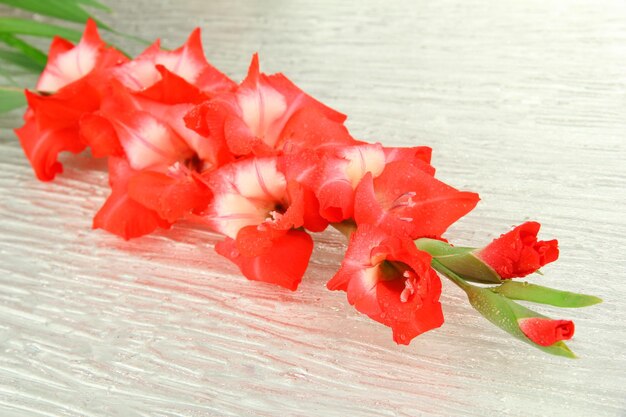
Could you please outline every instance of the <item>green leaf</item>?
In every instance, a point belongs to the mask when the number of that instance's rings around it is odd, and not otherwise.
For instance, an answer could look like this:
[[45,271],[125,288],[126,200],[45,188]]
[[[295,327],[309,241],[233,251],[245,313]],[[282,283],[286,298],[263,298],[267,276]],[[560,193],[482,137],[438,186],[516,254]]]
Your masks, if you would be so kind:
[[417,248],[430,254],[432,257],[465,280],[473,282],[486,283],[496,283],[498,284],[502,282],[498,274],[489,266],[475,256],[474,255],[475,248],[461,247],[456,247],[444,242],[433,239],[422,238],[414,241]]
[[445,275],[465,291],[471,305],[484,317],[495,325],[517,338],[541,350],[554,355],[572,358],[576,358],[576,356],[568,347],[564,342],[560,341],[548,346],[542,346],[534,342],[525,335],[521,330],[518,323],[519,319],[534,317],[545,318],[545,317],[525,307],[518,304],[504,296],[492,291],[488,288],[484,288],[468,284],[456,274],[441,264],[437,260],[433,260],[432,263],[433,268]]
[[45,67],[47,61],[47,57],[45,53],[35,47],[24,41],[12,35],[5,33],[0,33],[0,41],[15,49],[19,51],[26,57],[30,59],[35,64],[39,66],[41,72]]
[[[85,1],[68,0],[0,0],[0,3],[6,4],[13,7],[60,19],[78,23],[85,23],[90,16],[85,10],[81,8],[79,4]],[[110,27],[97,20],[96,19],[99,26],[110,31]]]
[[31,59],[19,52],[0,50],[0,60],[26,69],[31,72],[36,73],[41,72],[41,66],[35,62]]
[[23,90],[11,87],[0,87],[0,113],[5,113],[14,109],[22,107],[26,105],[26,99]]
[[82,34],[81,32],[55,25],[33,21],[29,19],[11,18],[0,18],[0,33],[6,33],[16,35],[26,35],[50,38],[57,36],[76,42],[80,41]]
[[489,290],[502,295],[510,299],[521,300],[567,308],[576,308],[594,305],[603,302],[600,298],[594,296],[558,290],[525,282],[509,281],[505,281],[501,286],[494,287]]
[[93,0],[69,0],[67,1],[71,1],[89,6],[102,10],[106,12],[111,12],[111,9],[105,5],[97,1]]

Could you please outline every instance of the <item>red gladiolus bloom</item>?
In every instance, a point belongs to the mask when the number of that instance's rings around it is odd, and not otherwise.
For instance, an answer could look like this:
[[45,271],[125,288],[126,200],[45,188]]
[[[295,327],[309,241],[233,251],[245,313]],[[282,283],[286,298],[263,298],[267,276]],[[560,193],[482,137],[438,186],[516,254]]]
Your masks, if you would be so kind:
[[281,74],[268,75],[260,73],[258,57],[255,53],[247,77],[234,92],[223,94],[193,110],[185,119],[188,126],[202,134],[209,134],[224,141],[234,155],[240,156],[252,154],[262,156],[277,154],[287,142],[294,142],[300,145],[326,146],[355,143],[342,124],[346,116],[331,109],[306,94]]
[[184,45],[173,51],[166,51],[161,49],[159,39],[135,59],[115,69],[115,77],[119,80],[129,89],[135,91],[142,91],[152,86],[162,78],[162,72],[157,70],[157,66],[163,66],[169,71],[182,78],[203,92],[211,96],[234,89],[236,84],[207,61],[202,46],[200,29],[196,28],[191,34]]
[[520,328],[525,335],[536,344],[543,346],[549,346],[561,340],[568,340],[573,337],[575,328],[573,322],[568,320],[556,320],[545,318],[532,317],[518,320]]
[[407,235],[412,239],[423,237],[440,237],[450,225],[473,209],[479,200],[476,193],[459,191],[432,177],[432,166],[403,160],[388,163],[381,175],[376,178],[370,173],[365,174],[355,191],[354,217],[357,224],[370,224],[378,226],[390,234]]
[[112,48],[108,48],[99,36],[96,24],[92,19],[88,19],[83,35],[79,43],[75,46],[70,42],[58,37],[54,38],[50,47],[47,64],[38,81],[36,89],[42,92],[52,93],[94,72],[101,73],[113,66],[122,64],[128,60],[122,53]]
[[431,153],[431,149],[426,147],[404,148],[386,148],[378,143],[337,147],[332,150],[326,151],[317,165],[316,174],[312,177],[311,186],[319,201],[321,215],[330,222],[340,222],[353,217],[355,189],[363,177],[369,172],[373,178],[380,176],[388,163],[400,160],[408,161],[417,165],[426,172],[434,175],[434,169],[429,165]]
[[[25,115],[25,126],[14,131],[20,140],[22,147],[38,178],[43,181],[52,180],[57,173],[61,173],[63,169],[57,159],[60,152],[80,153],[92,143],[84,136],[91,131],[97,133],[93,141],[98,142],[97,135],[106,130],[107,126],[98,124],[98,128],[94,128],[96,121],[91,116],[99,107],[111,74],[111,68],[128,60],[121,53],[111,48],[107,48],[99,37],[95,23],[89,19],[80,43],[74,46],[69,42],[59,38],[54,39],[51,46],[47,64],[37,84],[37,89],[50,94],[41,95],[25,91],[29,107]],[[103,156],[101,149],[94,149],[93,156]],[[119,150],[109,146],[107,152],[112,154]]]
[[244,275],[249,279],[273,283],[292,290],[296,289],[306,269],[313,247],[312,239],[305,231],[295,229],[306,226],[305,209],[305,200],[302,188],[296,182],[287,182],[283,173],[278,170],[277,158],[273,157],[244,159],[222,167],[209,176],[209,183],[214,194],[214,199],[204,219],[213,229],[227,236],[226,241],[216,244],[216,251],[238,265]]
[[[165,222],[170,224],[189,215],[203,211],[211,201],[211,192],[200,175],[216,168],[220,162],[220,146],[209,138],[202,137],[184,125],[182,117],[194,103],[203,100],[206,96],[184,80],[159,66],[158,70],[162,75],[162,79],[144,92],[132,93],[116,81],[112,83],[110,95],[103,102],[102,107],[95,117],[103,118],[110,126],[101,142],[119,144],[128,163],[128,169],[123,171],[125,177],[120,186],[113,188],[111,199],[127,198],[158,215],[163,222],[153,223],[153,229],[146,227],[129,233],[117,223],[127,223],[123,210],[114,217],[106,217],[109,221],[96,221],[95,225],[116,234],[123,230],[123,238],[139,237],[142,232],[150,232]],[[102,210],[106,210],[111,204],[107,201]],[[98,213],[97,219],[103,219],[102,213]]]
[[381,323],[392,328],[394,341],[399,344],[407,344],[418,335],[442,325],[444,320],[439,300],[441,289],[441,283],[435,272],[430,266],[431,257],[426,253],[418,250],[409,238],[390,235],[378,228],[370,225],[359,225],[356,232],[352,234],[348,248],[340,269],[327,285],[330,290],[342,290],[347,292],[348,301],[360,312]]
[[501,278],[506,279],[517,277],[523,277],[536,271],[543,266],[558,259],[559,253],[557,240],[543,241],[537,241],[537,235],[541,225],[536,222],[527,222],[516,227],[509,232],[502,235],[480,251],[475,252],[477,256],[497,272]]

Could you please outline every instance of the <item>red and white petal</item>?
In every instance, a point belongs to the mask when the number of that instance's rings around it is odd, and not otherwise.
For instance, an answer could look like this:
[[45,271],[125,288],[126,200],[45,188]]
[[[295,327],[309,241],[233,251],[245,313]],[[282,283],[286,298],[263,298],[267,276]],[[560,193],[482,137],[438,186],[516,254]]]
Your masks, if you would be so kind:
[[204,54],[202,46],[200,29],[196,28],[191,34],[184,45],[173,51],[162,51],[158,40],[135,59],[116,70],[115,75],[126,87],[134,91],[139,91],[149,88],[163,78],[157,67],[161,66],[199,88],[203,92],[211,96],[231,90],[235,87],[235,83],[208,63]]
[[201,38],[201,31],[197,27],[190,35],[185,43],[177,49],[173,51],[159,51],[154,62],[157,65],[162,65],[172,72],[185,79],[189,82],[193,84],[206,67],[208,63],[204,54]]
[[377,176],[383,171],[385,164],[383,148],[380,144],[366,144],[354,146],[346,146],[336,149],[332,154],[324,156],[319,164],[317,179],[318,183],[313,186],[320,204],[320,214],[330,222],[339,222],[353,217],[354,203],[354,190],[364,175],[369,172]]
[[285,196],[287,183],[284,174],[279,171],[276,158],[269,157],[267,158],[254,158],[235,163],[230,166],[234,169],[234,174],[232,178],[232,184],[237,192],[247,198],[257,200],[278,202],[283,200]]
[[186,126],[184,118],[194,106],[193,104],[184,103],[172,105],[163,105],[158,103],[142,101],[142,107],[149,109],[150,113],[166,124],[186,145],[187,148],[197,155],[202,162],[202,166],[198,168],[202,172],[208,170],[213,170],[222,165],[232,160],[232,156],[229,153],[224,143],[219,141],[219,139],[211,135],[207,136],[203,136]]
[[214,195],[214,200],[209,213],[206,217],[207,222],[213,226],[216,230],[230,237],[234,238],[242,227],[250,225],[258,225],[264,222],[270,211],[285,200],[287,186],[285,177],[277,168],[276,158],[255,158],[240,161],[224,166],[213,173],[209,178],[209,182]]
[[234,239],[239,231],[244,227],[252,225],[258,225],[264,222],[267,217],[267,213],[273,208],[272,204],[267,202],[262,204],[254,202],[239,194],[233,193],[222,193],[215,191],[214,200],[211,205],[209,213],[204,217],[206,221],[214,230]]
[[53,46],[54,50],[36,86],[37,90],[51,92],[56,91],[69,84],[83,77],[93,70],[96,64],[99,55],[101,51],[105,46],[104,42],[100,39],[95,22],[90,19],[87,22],[84,33],[79,44],[75,47],[62,52],[59,51],[67,47],[67,43],[61,48],[58,40]]
[[374,178],[379,176],[383,172],[385,165],[385,153],[382,146],[378,143],[374,144],[368,144],[346,147],[341,148],[337,150],[337,156],[349,162],[344,168],[346,177],[354,190],[366,173],[370,172]]
[[133,91],[140,91],[148,88],[160,80],[160,75],[152,61],[144,60],[137,58],[113,70],[114,77],[124,85],[124,86]]
[[[225,139],[232,152],[238,155],[245,155],[251,153],[257,155],[274,154],[281,149],[287,140],[294,141],[294,126],[285,131],[292,117],[304,108],[311,108],[322,118],[342,123],[345,117],[315,100],[306,94],[280,73],[268,76],[259,72],[258,56],[254,54],[247,77],[232,95],[219,97],[220,105],[225,108],[220,112],[223,120],[229,120],[229,122],[223,122]],[[303,126],[308,130],[315,128]]]
[[259,83],[252,88],[248,88],[242,87],[237,94],[237,100],[242,112],[242,119],[255,137],[260,138],[270,147],[274,148],[279,138],[280,130],[283,128],[276,123],[285,115],[287,108],[287,103],[285,97],[279,92],[266,83]]
[[351,235],[348,247],[341,267],[339,271],[327,284],[328,290],[346,290],[353,273],[360,270],[374,266],[380,261],[377,260],[372,264],[372,251],[381,244],[387,236],[383,231],[370,225],[362,225]]
[[165,124],[146,112],[136,112],[123,119],[117,118],[109,118],[118,136],[120,142],[133,169],[138,170],[152,168],[167,167],[180,159],[186,153],[190,153],[181,143],[181,139]]

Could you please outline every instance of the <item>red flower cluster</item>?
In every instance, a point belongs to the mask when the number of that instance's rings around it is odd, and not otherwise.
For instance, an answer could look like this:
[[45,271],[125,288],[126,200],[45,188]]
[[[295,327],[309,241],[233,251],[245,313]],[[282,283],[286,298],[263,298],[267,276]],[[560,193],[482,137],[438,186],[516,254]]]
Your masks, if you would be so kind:
[[[314,245],[309,233],[321,231],[331,224],[340,229],[353,231],[341,270],[327,283],[330,290],[344,290],[355,309],[392,328],[395,342],[406,344],[414,337],[444,323],[439,298],[442,284],[431,266],[431,255],[416,248],[414,238],[440,238],[450,225],[473,209],[479,199],[476,193],[460,191],[435,178],[429,147],[391,148],[354,139],[343,124],[347,117],[311,97],[281,74],[268,75],[260,72],[258,57],[254,55],[246,78],[238,85],[211,65],[204,56],[198,28],[183,46],[173,51],[162,50],[158,41],[132,61],[100,40],[94,21],[89,21],[79,45],[60,39],[53,40],[47,65],[37,85],[38,93],[26,92],[29,106],[23,127],[15,130],[39,180],[50,181],[63,170],[57,155],[65,150],[76,154],[89,148],[94,157],[108,157],[111,194],[95,216],[93,225],[129,240],[188,218],[199,220],[226,237],[216,245],[216,251],[236,264],[247,278],[296,289],[304,274]],[[536,241],[537,223],[528,223],[477,254],[503,278],[530,273],[559,255],[555,245]],[[515,255],[501,255],[514,249]]]

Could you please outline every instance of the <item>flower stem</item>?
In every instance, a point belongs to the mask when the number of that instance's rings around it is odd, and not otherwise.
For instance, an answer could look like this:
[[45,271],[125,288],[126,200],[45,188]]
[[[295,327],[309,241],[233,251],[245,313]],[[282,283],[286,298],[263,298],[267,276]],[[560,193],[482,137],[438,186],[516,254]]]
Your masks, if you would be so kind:
[[433,258],[431,262],[431,266],[437,271],[448,278],[450,280],[466,292],[473,286],[469,284],[463,279],[455,273],[442,264],[437,260]]

